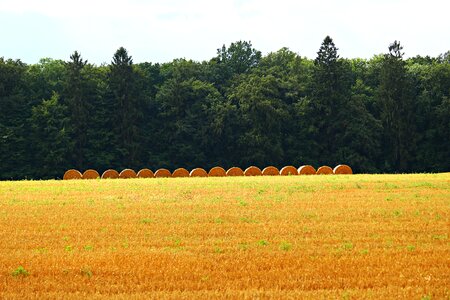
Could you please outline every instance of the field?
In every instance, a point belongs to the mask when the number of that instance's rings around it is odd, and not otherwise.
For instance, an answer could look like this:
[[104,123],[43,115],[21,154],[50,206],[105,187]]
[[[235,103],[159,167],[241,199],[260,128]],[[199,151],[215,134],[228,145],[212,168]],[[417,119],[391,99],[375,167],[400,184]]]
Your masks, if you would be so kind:
[[358,299],[363,298],[450,299],[450,243],[449,239],[450,173],[442,174],[303,176],[97,180],[0,182],[0,298],[106,298],[121,299],[146,298],[201,299],[222,298],[281,298]]

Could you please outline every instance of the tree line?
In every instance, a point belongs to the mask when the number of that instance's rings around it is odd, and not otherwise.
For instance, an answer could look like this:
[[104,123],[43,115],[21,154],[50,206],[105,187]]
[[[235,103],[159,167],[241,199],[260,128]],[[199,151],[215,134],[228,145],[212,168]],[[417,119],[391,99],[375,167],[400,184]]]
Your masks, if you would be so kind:
[[122,47],[116,51],[110,64],[92,65],[75,51],[67,61],[44,58],[38,64],[26,64],[18,60],[0,58],[0,179],[32,179],[61,178],[65,170],[72,168],[82,171],[89,168],[98,170],[132,168],[176,168],[249,166],[320,165],[334,166],[340,163],[350,164],[355,172],[438,172],[450,170],[450,52],[435,57],[421,56],[405,59],[402,46],[396,41],[389,46],[385,54],[376,55],[370,59],[346,59],[339,57],[337,47],[328,35],[321,45],[314,60],[302,57],[285,47],[264,56],[247,41],[238,41],[217,50],[217,55],[208,61],[199,62],[185,59],[176,59],[169,63],[133,63],[132,56]]

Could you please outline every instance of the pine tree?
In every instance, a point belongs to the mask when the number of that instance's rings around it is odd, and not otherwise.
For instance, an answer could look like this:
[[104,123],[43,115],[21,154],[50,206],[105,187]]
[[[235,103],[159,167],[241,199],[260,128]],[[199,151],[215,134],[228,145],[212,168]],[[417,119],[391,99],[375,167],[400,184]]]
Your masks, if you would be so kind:
[[312,136],[313,142],[316,146],[317,151],[316,155],[319,163],[333,165],[340,162],[343,159],[337,150],[342,146],[348,120],[346,109],[351,93],[350,67],[341,59],[337,53],[338,49],[331,38],[328,35],[324,40],[318,52],[317,58],[315,59],[310,88],[310,95],[308,106],[308,121],[311,127],[310,131]]
[[378,93],[378,103],[381,112],[380,115],[384,131],[383,136],[384,140],[383,143],[385,163],[385,170],[388,171],[404,172],[409,170],[415,148],[415,139],[416,141],[414,118],[415,106],[412,92],[413,87],[407,76],[405,63],[403,60],[402,46],[396,41],[389,46],[389,53],[385,55],[380,74],[380,83]]
[[87,63],[87,61],[82,59],[79,53],[76,50],[70,57],[71,61],[65,63],[67,75],[64,92],[65,98],[65,102],[69,111],[69,121],[70,119],[69,133],[72,144],[72,152],[74,163],[73,167],[82,170],[87,169],[86,160],[86,153],[89,151],[88,146],[88,141],[89,115],[92,108],[88,94],[87,81],[84,77],[83,70]]
[[142,104],[140,99],[137,75],[133,68],[133,61],[131,56],[129,56],[126,49],[122,47],[115,52],[110,68],[109,85],[110,92],[115,108],[114,113],[116,118],[115,127],[117,155],[117,165],[120,167],[129,167],[133,168],[138,167],[141,160],[141,144],[140,139],[141,135],[140,128],[140,122],[142,115]]

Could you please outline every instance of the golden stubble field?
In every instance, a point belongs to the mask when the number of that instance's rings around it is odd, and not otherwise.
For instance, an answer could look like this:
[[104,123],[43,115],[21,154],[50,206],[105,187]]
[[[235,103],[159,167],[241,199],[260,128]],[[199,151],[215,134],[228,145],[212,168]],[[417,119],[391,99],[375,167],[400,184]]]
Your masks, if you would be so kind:
[[450,244],[449,240],[450,172],[445,174],[255,177],[145,179],[113,180],[0,182],[0,298],[62,298],[66,299],[93,298],[167,298],[180,299],[203,298],[284,298],[355,299],[366,298],[450,299]]

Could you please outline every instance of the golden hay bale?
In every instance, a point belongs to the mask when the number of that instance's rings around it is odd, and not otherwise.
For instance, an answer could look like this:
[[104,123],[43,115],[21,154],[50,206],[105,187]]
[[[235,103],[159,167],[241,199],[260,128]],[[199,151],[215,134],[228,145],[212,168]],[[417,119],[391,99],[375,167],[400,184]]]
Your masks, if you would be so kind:
[[328,175],[333,174],[333,169],[331,167],[327,166],[322,166],[318,168],[316,172],[317,175]]
[[157,178],[164,178],[171,177],[171,174],[169,170],[162,168],[160,169],[159,169],[155,172],[154,176]]
[[225,177],[226,175],[226,170],[221,167],[217,167],[219,166],[215,167],[214,167],[209,171],[208,176],[211,177]]
[[193,169],[190,173],[190,177],[208,177],[208,173],[202,168],[197,168]]
[[119,178],[124,179],[129,179],[136,178],[137,176],[136,172],[134,170],[130,169],[125,169],[121,171],[119,175]]
[[297,169],[299,175],[315,175],[316,173],[316,172],[315,168],[310,165],[304,165]]
[[107,169],[109,170],[104,171],[101,177],[103,179],[115,179],[119,178],[119,173],[115,170],[111,169]]
[[227,176],[244,176],[244,173],[242,169],[238,167],[231,167],[226,173]]
[[258,167],[254,166],[252,166],[248,167],[244,172],[244,175],[247,176],[262,176],[262,172],[261,171]]
[[153,171],[149,170],[151,169],[143,168],[145,169],[141,169],[137,174],[137,177],[140,178],[153,178],[155,176],[153,172]]
[[351,168],[347,165],[341,164],[343,165],[339,165],[334,168],[333,171],[334,174],[353,174],[353,172]]
[[85,171],[82,176],[83,179],[95,179],[100,178],[100,177],[99,173],[95,170],[91,169],[89,169]]
[[180,168],[176,169],[172,174],[172,177],[189,177],[189,171],[184,168]]
[[262,175],[265,176],[275,176],[280,175],[280,172],[276,167],[272,166],[268,166],[262,170]]
[[63,180],[69,180],[78,179],[82,179],[82,173],[77,170],[73,169],[69,169],[64,173]]
[[283,167],[280,171],[280,175],[286,176],[289,175],[298,175],[298,169],[293,166],[287,166]]

